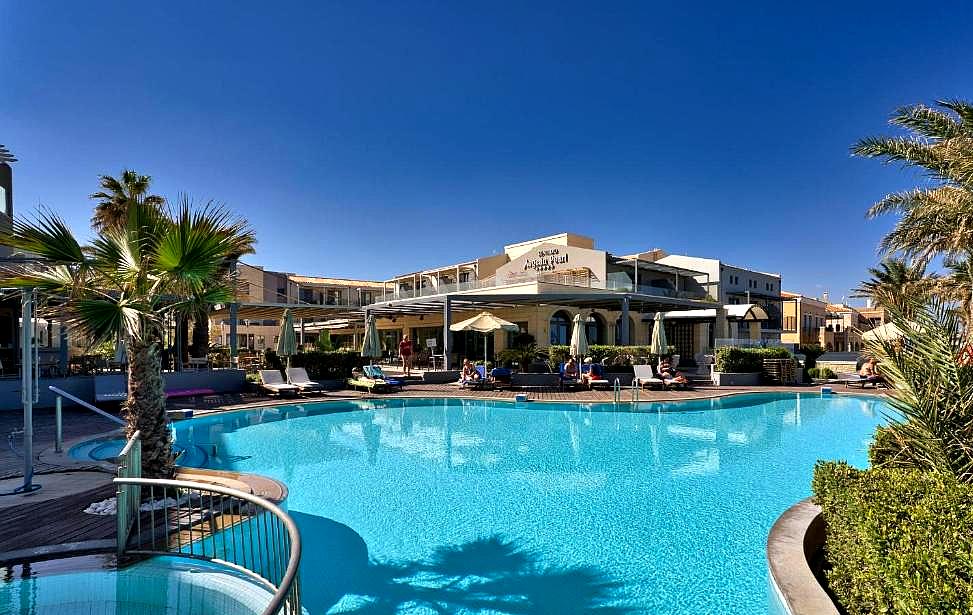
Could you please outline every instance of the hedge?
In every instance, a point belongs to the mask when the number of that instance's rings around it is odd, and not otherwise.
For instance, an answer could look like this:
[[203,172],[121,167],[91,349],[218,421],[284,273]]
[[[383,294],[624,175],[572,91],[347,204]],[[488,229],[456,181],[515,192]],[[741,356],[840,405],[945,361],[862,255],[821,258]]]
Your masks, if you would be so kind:
[[819,462],[815,468],[812,487],[828,528],[825,553],[830,569],[827,573],[828,586],[848,615],[883,613],[973,613],[973,486],[962,483],[949,474],[897,468],[878,468],[858,470],[842,462]]
[[789,351],[782,347],[751,348],[721,347],[716,350],[714,371],[725,373],[748,373],[763,372],[763,359],[783,359],[792,357]]
[[293,356],[291,360],[292,367],[304,367],[311,379],[343,379],[350,376],[352,369],[360,367],[368,362],[361,358],[360,352],[352,351],[318,351],[303,352]]
[[[637,361],[644,359],[651,362],[655,362],[656,356],[651,353],[650,346],[632,345],[625,346],[605,345],[590,345],[585,357],[591,357],[594,362],[610,365],[632,365],[632,358]],[[567,360],[570,355],[570,347],[565,345],[551,345],[548,349],[550,363],[555,367]]]

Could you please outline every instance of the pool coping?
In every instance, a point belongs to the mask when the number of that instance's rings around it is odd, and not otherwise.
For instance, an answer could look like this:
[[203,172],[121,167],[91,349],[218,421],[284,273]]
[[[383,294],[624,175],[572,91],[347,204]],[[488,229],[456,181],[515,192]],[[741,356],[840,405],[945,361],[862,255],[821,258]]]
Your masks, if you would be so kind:
[[812,498],[807,498],[790,507],[775,522],[768,536],[766,548],[770,582],[788,615],[840,615],[839,610],[826,590],[822,587],[809,563],[810,556],[823,547],[825,540],[825,526],[820,507],[814,503]]

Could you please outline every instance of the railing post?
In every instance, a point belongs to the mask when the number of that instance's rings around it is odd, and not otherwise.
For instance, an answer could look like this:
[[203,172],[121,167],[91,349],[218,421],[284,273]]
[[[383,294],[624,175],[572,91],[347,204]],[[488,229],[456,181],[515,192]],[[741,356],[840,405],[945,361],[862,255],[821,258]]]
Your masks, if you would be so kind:
[[62,405],[62,397],[58,394],[56,397],[55,412],[56,433],[55,434],[55,452],[59,453],[63,450]]

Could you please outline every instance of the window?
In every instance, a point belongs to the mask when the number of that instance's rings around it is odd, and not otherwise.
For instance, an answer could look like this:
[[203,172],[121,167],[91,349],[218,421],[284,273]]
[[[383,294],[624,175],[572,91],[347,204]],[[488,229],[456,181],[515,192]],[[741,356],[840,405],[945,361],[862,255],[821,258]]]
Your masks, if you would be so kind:
[[470,280],[470,272],[468,271],[464,271],[459,274],[459,283],[468,283]]
[[277,287],[277,302],[286,302],[287,298],[287,291],[286,287]]
[[566,312],[558,311],[550,319],[549,324],[550,344],[555,345],[566,345],[570,343],[570,329],[571,323],[569,315]]
[[341,289],[327,289],[326,294],[326,298],[325,303],[328,305],[339,305],[341,302]]

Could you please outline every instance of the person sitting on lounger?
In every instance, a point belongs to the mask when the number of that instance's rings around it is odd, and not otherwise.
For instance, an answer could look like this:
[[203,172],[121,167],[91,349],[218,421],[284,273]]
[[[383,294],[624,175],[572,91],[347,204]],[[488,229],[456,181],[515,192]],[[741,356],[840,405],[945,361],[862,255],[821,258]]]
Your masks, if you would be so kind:
[[687,385],[688,381],[685,376],[675,370],[672,366],[668,358],[662,358],[657,369],[658,376],[668,384]]
[[878,373],[876,359],[873,357],[867,360],[862,366],[859,373],[863,380],[876,386],[879,384],[884,382],[884,378]]
[[566,362],[564,366],[563,373],[564,378],[569,379],[577,379],[579,375],[578,365],[573,357]]
[[461,380],[464,383],[478,382],[481,378],[481,376],[475,365],[468,359],[464,359]]

